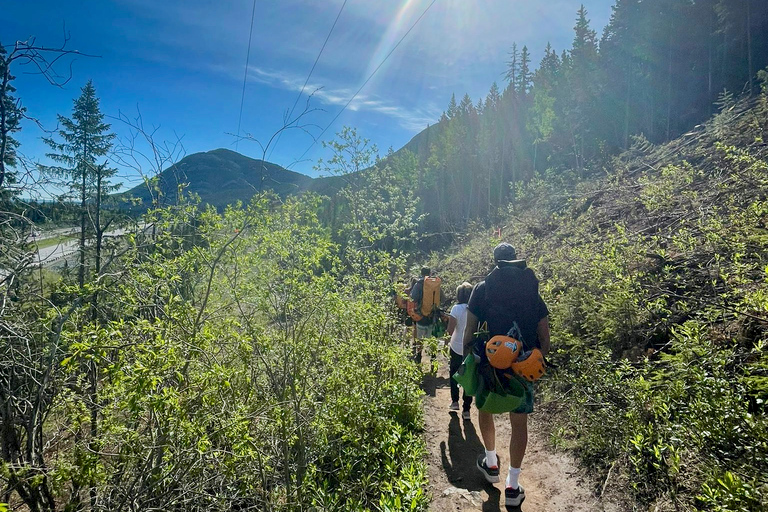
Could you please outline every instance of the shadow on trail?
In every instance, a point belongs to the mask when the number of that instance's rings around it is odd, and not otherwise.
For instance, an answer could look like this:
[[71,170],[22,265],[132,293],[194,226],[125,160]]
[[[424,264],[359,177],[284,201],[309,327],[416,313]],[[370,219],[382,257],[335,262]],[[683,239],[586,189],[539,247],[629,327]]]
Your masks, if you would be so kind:
[[428,396],[435,397],[436,395],[436,389],[446,387],[450,385],[448,378],[443,377],[439,377],[431,373],[424,373],[422,377],[422,382],[421,386],[423,390]]
[[445,442],[440,443],[442,465],[449,481],[453,486],[470,491],[478,491],[485,490],[490,498],[483,504],[482,510],[486,512],[500,512],[500,490],[486,481],[476,466],[477,457],[484,452],[484,447],[472,421],[460,419],[459,413],[451,411],[448,427],[449,432],[447,447]]

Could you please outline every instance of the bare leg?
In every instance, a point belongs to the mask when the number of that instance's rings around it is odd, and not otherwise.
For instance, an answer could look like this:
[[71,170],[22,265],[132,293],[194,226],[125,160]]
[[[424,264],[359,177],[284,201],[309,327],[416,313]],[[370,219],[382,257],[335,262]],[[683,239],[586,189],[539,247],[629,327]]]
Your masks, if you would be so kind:
[[[528,414],[510,413],[511,436],[510,441],[510,466],[516,468],[520,468],[524,457],[527,446],[527,424]],[[485,433],[482,429],[482,421],[481,423],[481,430],[485,440]]]
[[495,450],[495,427],[493,415],[487,412],[478,411],[479,426],[485,447],[486,450],[491,451]]

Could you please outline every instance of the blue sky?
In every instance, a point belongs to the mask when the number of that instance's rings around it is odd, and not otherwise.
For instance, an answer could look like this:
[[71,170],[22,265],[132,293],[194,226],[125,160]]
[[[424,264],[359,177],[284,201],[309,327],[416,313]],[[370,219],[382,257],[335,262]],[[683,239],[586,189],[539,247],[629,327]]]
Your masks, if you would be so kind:
[[[135,117],[139,108],[145,125],[158,128],[155,138],[171,140],[181,136],[186,154],[223,147],[235,149],[247,46],[253,4],[251,0],[4,0],[0,16],[2,45],[36,36],[38,44],[61,45],[65,28],[69,35],[68,48],[100,56],[96,58],[78,57],[72,64],[73,78],[62,90],[49,86],[42,77],[25,73],[25,67],[15,68],[17,93],[29,113],[49,129],[56,128],[56,113],[70,116],[73,100],[86,80],[93,79],[105,115]],[[576,12],[584,2],[593,28],[600,34],[611,13],[611,0],[438,0],[334,124],[328,128],[321,140],[330,140],[344,125],[355,126],[360,134],[377,144],[382,155],[390,145],[397,150],[428,124],[436,122],[454,92],[459,98],[468,92],[474,101],[485,95],[494,80],[500,83],[511,44],[528,45],[536,68],[548,40],[558,52],[571,45]],[[282,124],[283,115],[291,108],[344,0],[257,0],[241,131],[265,143]],[[432,1],[430,0],[348,0],[306,90],[315,92],[309,106],[314,109],[301,120],[316,137],[326,127]],[[269,160],[306,174],[317,175],[313,168],[319,158],[328,156],[319,143],[300,162],[296,160],[310,147],[313,138],[298,129],[282,135]],[[19,135],[23,155],[40,160],[48,149],[39,140],[44,133],[30,122]],[[257,143],[240,140],[236,150],[259,159],[263,153]],[[122,168],[122,182],[135,185],[139,175]],[[126,126],[112,120],[113,129],[120,137],[127,134]]]

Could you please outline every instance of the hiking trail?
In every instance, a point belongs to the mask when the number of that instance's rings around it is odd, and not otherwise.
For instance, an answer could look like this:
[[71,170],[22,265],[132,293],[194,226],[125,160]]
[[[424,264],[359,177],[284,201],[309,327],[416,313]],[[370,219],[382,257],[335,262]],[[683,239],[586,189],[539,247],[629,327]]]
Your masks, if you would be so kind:
[[[504,498],[504,480],[507,474],[510,427],[506,415],[496,415],[496,441],[500,462],[501,483],[488,484],[476,467],[476,457],[484,451],[475,407],[473,402],[470,421],[462,420],[461,411],[448,411],[451,402],[447,358],[440,354],[438,375],[423,374],[425,428],[424,435],[428,452],[427,457],[429,484],[432,500],[429,510],[435,512],[460,511],[505,511]],[[619,512],[623,510],[619,504],[597,498],[591,491],[596,488],[594,482],[585,480],[584,472],[568,454],[558,452],[546,445],[546,440],[537,428],[537,422],[541,420],[535,411],[529,420],[529,440],[520,481],[526,492],[526,498],[521,508],[508,508],[525,512]],[[428,355],[422,365],[425,370],[429,367]]]

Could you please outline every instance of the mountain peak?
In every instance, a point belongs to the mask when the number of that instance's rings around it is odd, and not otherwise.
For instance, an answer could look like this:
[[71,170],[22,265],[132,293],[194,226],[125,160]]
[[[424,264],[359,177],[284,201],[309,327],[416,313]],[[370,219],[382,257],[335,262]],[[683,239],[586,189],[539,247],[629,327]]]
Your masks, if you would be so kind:
[[[198,194],[203,202],[219,208],[239,200],[245,203],[249,202],[252,196],[262,190],[272,190],[282,197],[308,189],[314,180],[310,177],[284,168],[276,164],[252,158],[226,148],[220,148],[209,151],[191,154],[165,169],[159,175],[159,186],[163,196],[163,204],[172,204],[176,202],[179,185],[184,185],[186,194],[193,193]],[[142,199],[144,205],[150,204],[150,194],[145,185],[142,184],[128,191],[126,195]]]

